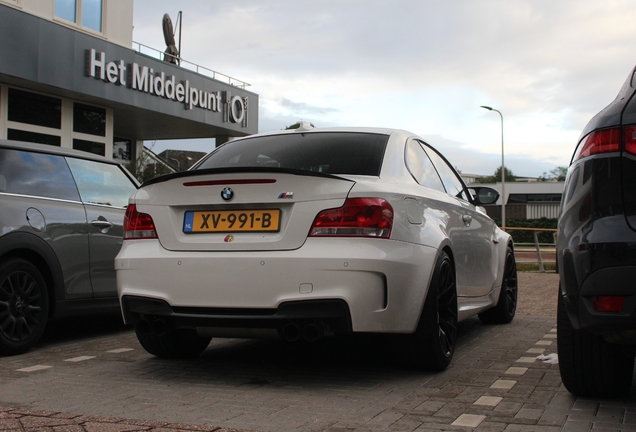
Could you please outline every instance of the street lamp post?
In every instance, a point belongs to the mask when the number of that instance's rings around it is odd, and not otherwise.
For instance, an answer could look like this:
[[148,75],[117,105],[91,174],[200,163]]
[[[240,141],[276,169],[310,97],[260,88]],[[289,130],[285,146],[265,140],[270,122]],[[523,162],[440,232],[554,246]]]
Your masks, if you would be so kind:
[[501,171],[502,193],[501,192],[502,200],[502,229],[504,230],[506,229],[505,194],[505,176],[504,153],[504,142],[503,121],[503,117],[502,113],[498,110],[488,106],[482,106],[480,107],[491,111],[495,111],[500,115],[501,121]]

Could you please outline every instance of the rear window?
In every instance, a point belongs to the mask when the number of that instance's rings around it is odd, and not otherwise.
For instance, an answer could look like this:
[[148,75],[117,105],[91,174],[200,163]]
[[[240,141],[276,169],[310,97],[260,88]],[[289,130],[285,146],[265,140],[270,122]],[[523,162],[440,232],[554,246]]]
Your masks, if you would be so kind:
[[379,176],[383,157],[389,135],[363,133],[321,132],[319,133],[298,133],[256,137],[228,143],[218,148],[199,164],[195,169],[228,168],[241,168],[250,167],[290,169],[335,174]]

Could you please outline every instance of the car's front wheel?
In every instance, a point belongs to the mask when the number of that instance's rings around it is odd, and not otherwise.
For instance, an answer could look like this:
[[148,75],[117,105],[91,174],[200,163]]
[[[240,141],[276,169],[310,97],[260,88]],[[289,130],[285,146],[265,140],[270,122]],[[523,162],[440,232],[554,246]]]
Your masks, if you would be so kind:
[[579,396],[588,397],[618,397],[624,395],[631,388],[634,366],[634,357],[629,355],[625,354],[622,346],[606,342],[602,337],[573,327],[565,307],[563,296],[559,294],[557,317],[557,336],[559,367],[562,381],[568,391]]
[[407,363],[414,368],[435,371],[442,371],[450,364],[455,350],[457,338],[457,324],[458,320],[457,305],[456,278],[451,258],[443,251],[438,257],[417,329],[414,334],[408,335],[406,351],[408,356]]
[[194,329],[179,329],[170,331],[160,335],[146,331],[142,331],[136,327],[136,334],[139,341],[143,348],[149,353],[158,357],[166,358],[181,359],[195,358],[201,354],[207,347],[211,341],[210,337],[200,337]]
[[49,309],[48,293],[46,283],[38,269],[29,261],[19,258],[12,258],[0,263],[0,355],[15,355],[25,352],[37,343],[45,329],[48,317]]

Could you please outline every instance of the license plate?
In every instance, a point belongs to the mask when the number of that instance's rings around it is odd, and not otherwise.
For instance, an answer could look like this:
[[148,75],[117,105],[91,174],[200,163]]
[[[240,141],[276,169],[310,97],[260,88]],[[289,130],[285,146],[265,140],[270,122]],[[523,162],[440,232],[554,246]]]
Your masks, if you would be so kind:
[[214,211],[189,211],[185,213],[183,233],[230,232],[277,232],[280,228],[280,209],[269,209],[267,210]]

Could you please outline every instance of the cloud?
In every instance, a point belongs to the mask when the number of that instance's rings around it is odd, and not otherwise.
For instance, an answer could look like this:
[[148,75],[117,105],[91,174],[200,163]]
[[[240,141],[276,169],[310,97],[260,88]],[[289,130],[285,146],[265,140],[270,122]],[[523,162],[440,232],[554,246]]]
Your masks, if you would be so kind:
[[[490,155],[500,153],[499,119],[478,106],[491,105],[504,114],[506,153],[537,163],[532,172],[522,174],[538,176],[558,165],[566,165],[579,135],[588,120],[614,98],[636,60],[632,54],[636,31],[636,0],[589,2],[574,0],[536,0],[424,1],[322,0],[302,6],[292,0],[220,2],[189,0],[178,5],[183,11],[182,55],[189,60],[253,84],[250,89],[259,95],[259,131],[277,130],[302,118],[320,126],[344,125],[395,127],[444,138],[464,154],[470,149],[474,160],[490,161]],[[170,0],[135,0],[134,40],[164,50],[161,17],[166,11],[176,18],[176,4]]]
[[281,107],[299,114],[313,114],[317,115],[335,113],[339,112],[339,110],[333,108],[325,107],[313,106],[303,102],[295,102],[290,100],[286,98],[279,99],[279,103]]

